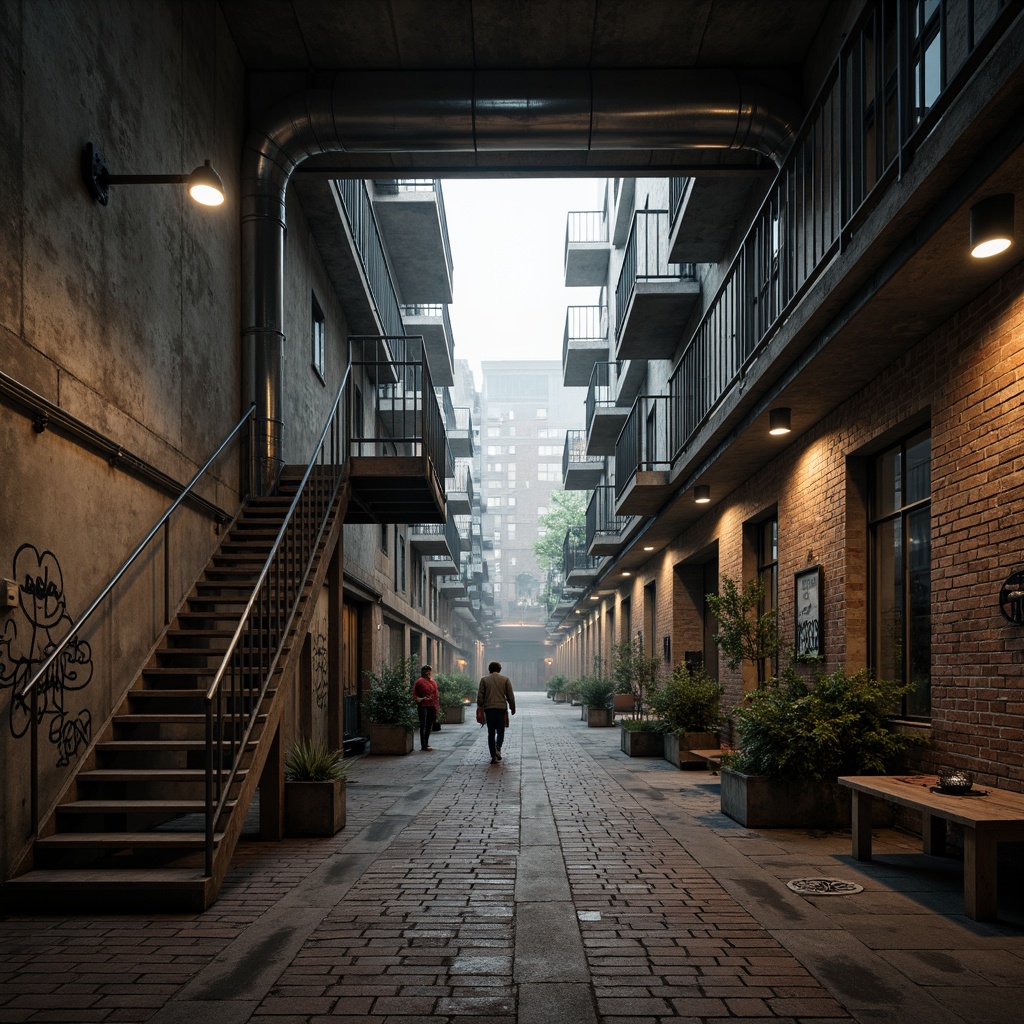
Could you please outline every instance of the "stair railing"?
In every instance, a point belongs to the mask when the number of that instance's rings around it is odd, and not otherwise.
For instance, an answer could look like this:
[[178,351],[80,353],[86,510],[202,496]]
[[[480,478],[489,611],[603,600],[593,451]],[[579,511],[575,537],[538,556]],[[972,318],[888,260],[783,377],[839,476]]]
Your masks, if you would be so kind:
[[228,446],[247,425],[249,429],[248,442],[251,450],[255,408],[253,404],[219,445],[207,461],[194,476],[87,608],[72,625],[62,640],[58,642],[20,690],[16,691],[12,699],[24,703],[27,696],[30,700],[30,803],[31,837],[38,835],[39,819],[39,755],[38,734],[40,718],[39,709],[39,691],[43,682],[52,679],[61,659],[74,656],[80,630],[112,593],[115,586],[152,542],[163,534],[164,618],[166,626],[170,620],[170,521],[173,514],[192,494],[197,485]]
[[222,817],[265,698],[296,615],[342,481],[347,447],[342,402],[352,365],[347,368],[322,433],[216,673],[205,695],[205,874],[213,875],[216,827]]

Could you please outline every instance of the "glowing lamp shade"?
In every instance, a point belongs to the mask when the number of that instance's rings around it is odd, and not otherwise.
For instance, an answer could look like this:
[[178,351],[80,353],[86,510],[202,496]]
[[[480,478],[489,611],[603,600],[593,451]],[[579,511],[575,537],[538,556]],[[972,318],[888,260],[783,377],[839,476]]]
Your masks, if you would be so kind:
[[976,203],[970,210],[970,252],[974,258],[988,258],[1004,251],[1013,244],[1014,220],[1014,194],[1004,193],[989,197]]
[[705,504],[710,502],[711,498],[711,491],[709,485],[697,485],[694,489],[694,501],[698,504]]
[[791,432],[791,409],[787,407],[779,407],[770,410],[769,417],[769,434],[779,436],[787,434]]
[[224,202],[225,196],[223,182],[208,160],[203,165],[196,168],[188,177],[188,192],[193,200],[205,206],[219,206]]

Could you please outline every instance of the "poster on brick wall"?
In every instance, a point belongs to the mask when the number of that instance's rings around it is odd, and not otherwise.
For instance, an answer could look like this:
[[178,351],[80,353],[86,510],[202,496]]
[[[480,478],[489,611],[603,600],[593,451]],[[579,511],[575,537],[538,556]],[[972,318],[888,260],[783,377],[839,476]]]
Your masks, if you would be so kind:
[[798,656],[813,657],[823,657],[823,575],[821,566],[816,566],[795,573],[795,651]]

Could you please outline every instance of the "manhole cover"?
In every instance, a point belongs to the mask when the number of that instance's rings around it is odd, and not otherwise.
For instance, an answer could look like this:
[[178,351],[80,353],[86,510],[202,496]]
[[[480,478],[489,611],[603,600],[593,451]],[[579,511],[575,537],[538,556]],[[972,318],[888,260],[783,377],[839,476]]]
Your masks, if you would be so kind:
[[832,878],[803,878],[790,881],[786,884],[788,889],[801,894],[822,896],[823,895],[848,895],[863,892],[863,887],[858,884],[840,879]]

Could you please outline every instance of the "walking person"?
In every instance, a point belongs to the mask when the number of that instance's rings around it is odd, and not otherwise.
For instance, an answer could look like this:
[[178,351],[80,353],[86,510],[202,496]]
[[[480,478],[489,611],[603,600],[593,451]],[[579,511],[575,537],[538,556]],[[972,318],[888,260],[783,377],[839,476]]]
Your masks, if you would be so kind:
[[438,686],[432,677],[432,668],[428,665],[423,665],[421,670],[421,674],[414,684],[413,691],[413,697],[417,705],[419,718],[421,751],[433,751],[429,744],[431,731],[440,711]]
[[489,674],[481,678],[478,694],[478,708],[483,710],[488,734],[488,743],[492,765],[502,760],[501,750],[503,742],[508,712],[515,716],[516,710],[514,693],[509,678],[501,674],[501,663],[491,662],[488,667]]

